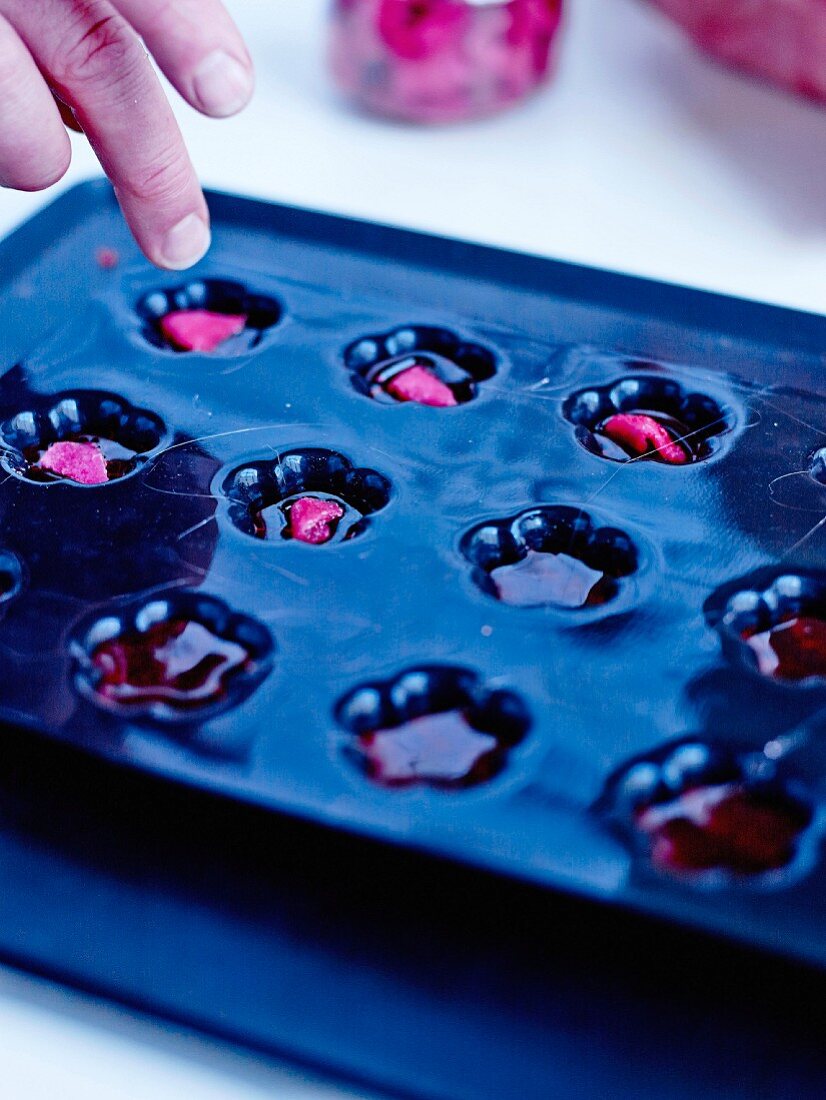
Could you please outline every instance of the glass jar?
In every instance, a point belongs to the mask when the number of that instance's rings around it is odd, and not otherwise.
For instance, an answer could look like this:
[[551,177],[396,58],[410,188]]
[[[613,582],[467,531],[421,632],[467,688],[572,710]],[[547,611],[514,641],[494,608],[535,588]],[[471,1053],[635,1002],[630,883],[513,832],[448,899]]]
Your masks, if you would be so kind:
[[483,116],[514,104],[539,87],[551,72],[554,39],[560,22],[562,0],[334,0],[329,63],[338,86],[362,110],[396,119],[421,123],[451,122]]

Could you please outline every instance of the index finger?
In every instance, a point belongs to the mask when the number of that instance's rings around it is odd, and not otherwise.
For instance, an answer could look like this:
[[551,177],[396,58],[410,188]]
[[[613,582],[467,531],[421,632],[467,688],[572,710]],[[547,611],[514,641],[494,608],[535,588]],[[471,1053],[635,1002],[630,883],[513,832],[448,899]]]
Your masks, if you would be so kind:
[[127,221],[146,256],[162,268],[181,269],[191,266],[206,253],[210,243],[209,218],[205,201],[170,106],[144,50],[133,30],[107,0],[87,0],[67,7],[62,0],[49,0],[51,19],[42,19],[42,3],[31,7],[40,10],[39,18],[27,5],[21,15],[16,7],[16,27],[61,98],[73,108],[115,189]]
[[185,99],[195,108],[212,117],[227,117],[240,111],[250,99],[253,89],[252,63],[242,38],[223,4],[217,0],[111,0],[117,8],[143,38],[149,50],[167,77]]

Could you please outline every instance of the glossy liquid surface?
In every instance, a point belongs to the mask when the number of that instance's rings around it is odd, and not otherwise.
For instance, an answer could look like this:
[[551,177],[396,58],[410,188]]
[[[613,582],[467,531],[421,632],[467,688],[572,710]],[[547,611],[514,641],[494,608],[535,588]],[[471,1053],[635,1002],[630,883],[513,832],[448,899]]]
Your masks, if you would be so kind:
[[472,786],[490,778],[499,768],[503,750],[495,735],[474,729],[461,711],[448,711],[418,718],[389,729],[384,729],[361,735],[358,744],[367,773],[373,780],[386,786],[399,787],[421,784],[447,788]]
[[793,617],[780,623],[769,630],[743,635],[743,639],[756,655],[759,671],[765,676],[778,680],[801,681],[810,678],[826,677],[826,621],[810,616]]
[[222,700],[226,695],[228,681],[235,675],[247,669],[251,662],[250,654],[243,646],[218,636],[199,622],[177,619],[156,624],[144,633],[125,635],[102,644],[93,653],[92,662],[100,677],[96,687],[97,692],[108,700],[127,708],[161,704],[178,711],[196,710]]
[[781,792],[750,791],[741,785],[728,784],[689,789],[671,802],[652,806],[638,814],[637,826],[650,837],[652,845],[651,859],[662,870],[681,872],[723,870],[740,875],[754,875],[784,867],[795,857],[797,838],[809,823],[810,815],[803,806]]
[[603,573],[591,568],[579,560],[566,554],[554,554],[528,551],[527,556],[517,563],[498,567],[490,573],[498,598],[509,605],[523,607],[552,606],[569,609],[599,606],[612,598],[616,591],[616,583]]

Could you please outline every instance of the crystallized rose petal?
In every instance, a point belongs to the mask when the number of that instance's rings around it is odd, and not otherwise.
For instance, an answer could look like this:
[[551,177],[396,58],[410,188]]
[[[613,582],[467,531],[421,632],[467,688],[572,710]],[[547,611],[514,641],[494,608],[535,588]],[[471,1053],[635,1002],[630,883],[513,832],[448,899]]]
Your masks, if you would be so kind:
[[193,309],[170,312],[160,320],[160,325],[162,333],[169,343],[180,350],[189,351],[209,352],[213,351],[228,339],[241,333],[247,324],[248,315],[233,315]]
[[672,437],[666,428],[650,416],[643,414],[625,414],[621,413],[609,418],[601,427],[600,433],[619,445],[635,457],[649,455],[665,463],[681,465],[689,461],[688,453]]
[[344,510],[337,502],[327,499],[304,497],[295,501],[291,506],[289,516],[290,522],[289,527],[292,538],[311,545],[320,545],[329,541],[334,536],[338,522],[344,515]]
[[60,476],[84,485],[96,485],[106,483],[108,479],[107,464],[101,451],[93,442],[55,442],[49,446],[37,463],[39,467]]
[[415,366],[403,371],[388,381],[384,387],[386,392],[400,401],[410,401],[430,407],[455,407],[458,403],[450,387],[429,371],[421,366]]
[[817,99],[826,100],[826,2],[822,0],[652,0],[655,4],[687,29],[699,46],[728,62],[779,84],[795,92]]

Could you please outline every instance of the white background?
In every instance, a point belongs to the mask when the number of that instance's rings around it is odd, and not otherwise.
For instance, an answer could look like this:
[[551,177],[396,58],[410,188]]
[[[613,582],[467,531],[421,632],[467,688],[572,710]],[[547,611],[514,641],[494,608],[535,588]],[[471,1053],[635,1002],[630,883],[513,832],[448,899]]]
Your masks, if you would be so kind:
[[[519,110],[480,124],[429,132],[368,121],[344,110],[326,83],[323,66],[324,0],[230,0],[230,6],[248,36],[258,67],[258,94],[252,107],[239,119],[220,123],[200,119],[182,105],[178,114],[203,181],[211,186],[637,273],[821,312],[826,311],[826,112],[733,75],[694,53],[675,30],[636,0],[571,0],[559,76],[553,87]],[[4,1098],[11,1100],[178,1100],[251,1100],[266,1095],[285,1100],[322,1100],[341,1093],[257,1061],[18,976],[0,972],[0,1044]],[[43,196],[0,194],[0,233],[11,228],[43,203]],[[79,139],[68,185],[95,173],[94,159]]]

